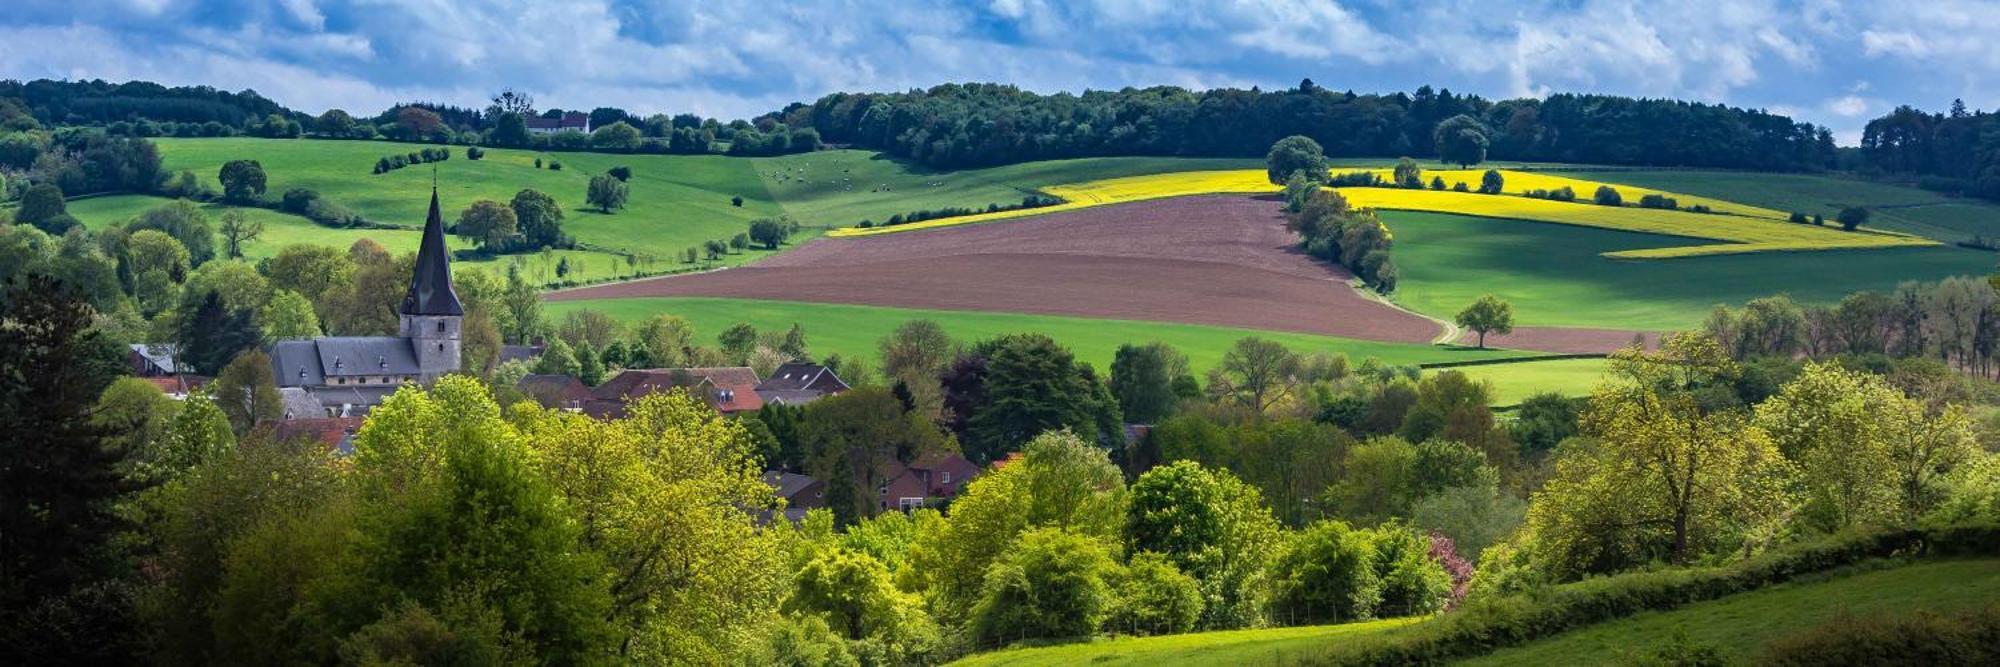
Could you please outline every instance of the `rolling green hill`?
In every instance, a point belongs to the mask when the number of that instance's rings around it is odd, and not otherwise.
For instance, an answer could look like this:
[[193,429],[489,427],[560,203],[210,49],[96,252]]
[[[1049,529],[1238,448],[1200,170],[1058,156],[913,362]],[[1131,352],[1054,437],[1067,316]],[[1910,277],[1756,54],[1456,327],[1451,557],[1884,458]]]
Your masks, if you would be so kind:
[[1604,181],[1690,193],[1781,210],[1823,215],[1830,220],[1845,206],[1865,206],[1872,210],[1869,226],[1915,234],[1947,242],[1965,240],[1976,234],[1989,238],[2000,236],[2000,205],[1973,199],[1955,198],[1920,189],[1840,177],[1802,174],[1772,174],[1712,171],[1638,170],[1586,171],[1578,176]]
[[1855,290],[1887,290],[1904,280],[1932,280],[1955,275],[1984,275],[1994,270],[1995,254],[1949,247],[1749,254],[1652,261],[1614,260],[1599,255],[1613,250],[1701,243],[1693,240],[1544,223],[1413,212],[1386,212],[1382,217],[1396,235],[1395,260],[1401,275],[1394,298],[1401,306],[1446,319],[1483,294],[1493,293],[1512,303],[1517,325],[1596,327],[1619,329],[1668,330],[1697,326],[1716,304],[1740,305],[1745,300],[1783,292],[1803,301],[1832,302]]

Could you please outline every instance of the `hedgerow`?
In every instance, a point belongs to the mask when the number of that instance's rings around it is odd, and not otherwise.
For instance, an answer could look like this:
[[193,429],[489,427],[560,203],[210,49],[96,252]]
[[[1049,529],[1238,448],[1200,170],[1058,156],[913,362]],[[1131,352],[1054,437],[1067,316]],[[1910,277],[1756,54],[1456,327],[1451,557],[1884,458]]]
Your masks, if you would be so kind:
[[1483,654],[1646,611],[1663,610],[1759,589],[1801,577],[1875,559],[2000,555],[2000,525],[1976,524],[1857,533],[1783,548],[1732,565],[1632,573],[1531,590],[1521,594],[1470,600],[1459,610],[1402,631],[1327,650],[1303,661],[1315,665],[1389,665],[1436,664]]

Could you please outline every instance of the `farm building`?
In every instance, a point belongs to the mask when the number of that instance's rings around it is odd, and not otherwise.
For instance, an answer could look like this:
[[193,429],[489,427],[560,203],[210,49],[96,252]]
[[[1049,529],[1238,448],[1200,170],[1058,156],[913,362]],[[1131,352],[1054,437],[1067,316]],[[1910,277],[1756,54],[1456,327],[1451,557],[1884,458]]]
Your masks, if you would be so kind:
[[551,134],[566,131],[575,131],[586,133],[591,131],[588,113],[570,111],[557,118],[531,117],[524,119],[529,132],[535,134]]

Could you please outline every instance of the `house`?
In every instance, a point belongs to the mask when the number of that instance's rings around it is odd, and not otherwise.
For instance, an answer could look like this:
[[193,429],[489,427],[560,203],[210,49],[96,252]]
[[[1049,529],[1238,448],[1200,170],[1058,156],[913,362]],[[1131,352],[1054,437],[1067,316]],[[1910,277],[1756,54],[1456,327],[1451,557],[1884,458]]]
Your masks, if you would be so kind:
[[401,385],[412,383],[428,384],[461,367],[461,327],[464,311],[454,291],[438,195],[434,188],[409,290],[401,304],[399,336],[330,337],[275,341],[268,350],[278,387],[300,389],[321,404],[323,417],[357,416],[377,405]]
[[598,418],[618,418],[624,416],[624,405],[630,401],[656,392],[679,389],[689,391],[700,397],[720,413],[727,415],[756,411],[764,405],[755,390],[758,380],[754,371],[747,367],[706,367],[708,368],[626,369],[592,390],[593,398],[583,408],[584,412]]
[[[773,488],[775,495],[786,500],[786,505],[782,516],[794,523],[800,522],[808,511],[825,507],[825,496],[826,486],[823,481],[809,476],[779,471],[766,471],[763,476],[763,481]],[[759,519],[759,523],[767,523],[771,517],[769,513],[764,513]]]
[[551,134],[566,131],[576,131],[588,134],[591,130],[590,126],[589,115],[582,112],[571,111],[563,113],[560,118],[528,117],[524,119],[529,132],[533,134]]
[[282,442],[301,440],[316,441],[340,455],[353,454],[353,439],[365,420],[361,417],[316,417],[284,420],[274,423],[272,435],[275,441]]
[[828,367],[808,362],[789,362],[780,366],[755,387],[755,393],[766,403],[801,405],[825,396],[835,395],[850,390],[849,386]]
[[164,376],[140,376],[140,379],[153,384],[169,397],[178,400],[184,400],[191,394],[207,384],[212,379],[208,377],[188,374],[175,374]]
[[585,405],[595,398],[590,389],[578,378],[568,375],[542,374],[529,374],[516,383],[516,388],[536,401],[544,408],[574,411],[583,411]]
[[907,512],[935,501],[953,499],[981,469],[959,454],[954,452],[924,454],[908,465],[892,460],[877,468],[878,477],[883,480],[878,489],[878,509],[885,511],[892,508]]
[[179,363],[175,359],[176,350],[173,344],[155,344],[142,343],[128,345],[127,363],[134,375],[143,378],[171,376],[195,372],[193,368]]
[[538,360],[546,346],[539,343],[530,345],[502,344],[496,359],[496,363],[505,363],[511,361],[520,361],[531,364]]

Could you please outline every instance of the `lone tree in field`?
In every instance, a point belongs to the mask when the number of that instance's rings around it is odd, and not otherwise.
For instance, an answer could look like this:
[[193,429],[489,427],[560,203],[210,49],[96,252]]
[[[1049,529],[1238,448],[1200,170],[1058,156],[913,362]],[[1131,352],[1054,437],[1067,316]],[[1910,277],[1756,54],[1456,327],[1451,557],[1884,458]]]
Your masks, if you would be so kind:
[[266,193],[266,175],[260,163],[254,160],[233,160],[226,163],[221,167],[218,178],[223,187],[225,199],[235,203],[247,203]]
[[586,202],[599,208],[602,213],[610,213],[613,208],[623,209],[630,193],[626,182],[609,173],[593,176],[588,185]]
[[1485,348],[1485,338],[1488,333],[1509,334],[1513,329],[1513,319],[1511,304],[1491,294],[1482,297],[1457,314],[1455,323],[1478,333],[1478,347]]
[[1441,122],[1434,130],[1434,142],[1440,161],[1459,165],[1461,169],[1483,162],[1486,158],[1490,132],[1482,123],[1470,116],[1461,114]]
[[1481,184],[1477,192],[1484,194],[1500,194],[1504,188],[1504,176],[1497,170],[1489,169],[1482,174]]
[[1313,139],[1300,135],[1294,135],[1282,139],[1273,144],[1267,156],[1267,177],[1272,184],[1284,185],[1293,172],[1303,172],[1307,178],[1315,182],[1325,182],[1328,176],[1329,168],[1322,147]]
[[1841,209],[1838,215],[1837,219],[1843,229],[1847,231],[1854,231],[1861,225],[1866,223],[1870,216],[1870,212],[1867,208],[1852,206]]
[[241,210],[231,209],[222,214],[218,232],[224,240],[226,253],[231,258],[242,258],[244,245],[259,238],[264,231],[264,222],[250,219]]

